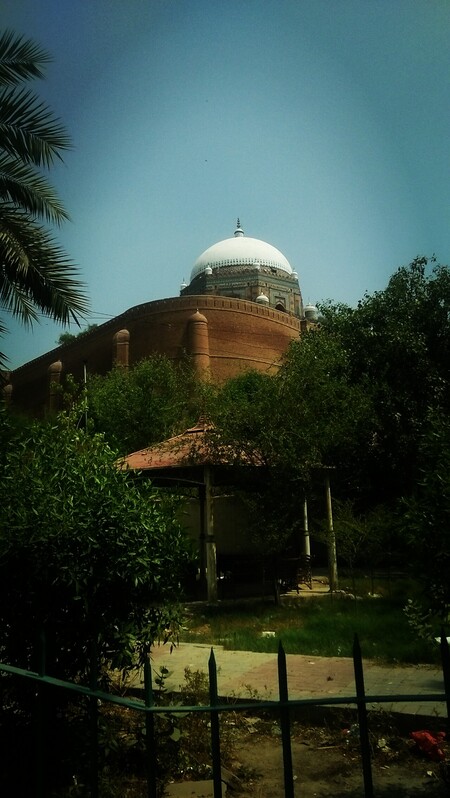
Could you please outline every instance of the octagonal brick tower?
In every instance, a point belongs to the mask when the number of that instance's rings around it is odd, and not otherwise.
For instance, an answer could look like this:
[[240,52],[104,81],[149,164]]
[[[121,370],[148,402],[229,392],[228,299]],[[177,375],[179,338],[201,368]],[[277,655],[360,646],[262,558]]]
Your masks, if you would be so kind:
[[293,269],[284,255],[269,243],[245,235],[238,218],[236,229],[233,237],[220,241],[206,249],[196,260],[192,269],[189,285],[181,284],[180,296],[195,295],[209,295],[224,296],[256,302],[290,314],[300,318],[304,316],[302,299],[297,272]]

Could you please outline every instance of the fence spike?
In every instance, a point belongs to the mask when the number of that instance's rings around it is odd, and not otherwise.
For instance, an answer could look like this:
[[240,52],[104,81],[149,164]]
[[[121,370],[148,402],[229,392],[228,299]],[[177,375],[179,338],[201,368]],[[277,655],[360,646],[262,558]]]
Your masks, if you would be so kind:
[[[88,700],[89,712],[90,734],[90,784],[91,798],[98,798],[99,792],[98,765],[98,702],[96,696],[90,696]],[[97,639],[95,636],[91,642],[90,651],[89,674],[89,685],[91,690],[96,691],[98,688],[98,650]]]
[[444,686],[446,698],[447,714],[447,728],[450,732],[450,653],[448,641],[444,627],[442,627],[441,632],[440,647],[444,682]]
[[290,722],[290,713],[288,703],[288,687],[287,676],[286,655],[281,640],[279,640],[278,651],[278,673],[280,708],[280,720],[282,740],[285,798],[294,798],[294,790]]
[[213,780],[214,798],[221,798],[222,794],[221,765],[219,713],[215,708],[218,703],[217,670],[216,662],[213,649],[212,647],[208,663],[209,677],[209,692],[211,712],[211,748],[213,772]]
[[[38,682],[36,686],[34,713],[35,739],[34,747],[35,757],[36,798],[45,798],[46,788],[45,780],[46,766],[46,720],[47,714],[46,707],[45,684]],[[37,646],[37,672],[41,678],[46,676],[46,635],[44,627],[40,628],[38,637]]]
[[364,681],[362,658],[361,650],[358,635],[354,634],[353,655],[355,679],[360,742],[364,784],[365,798],[374,798],[371,763],[371,752],[368,732],[367,709]]
[[[148,798],[156,798],[157,794],[157,780],[156,775],[157,771],[156,750],[155,721],[155,717],[153,712],[145,712],[146,745],[147,777],[147,794]],[[147,653],[144,662],[144,701],[147,708],[154,706],[154,698],[152,682],[152,674],[150,658],[150,653]]]

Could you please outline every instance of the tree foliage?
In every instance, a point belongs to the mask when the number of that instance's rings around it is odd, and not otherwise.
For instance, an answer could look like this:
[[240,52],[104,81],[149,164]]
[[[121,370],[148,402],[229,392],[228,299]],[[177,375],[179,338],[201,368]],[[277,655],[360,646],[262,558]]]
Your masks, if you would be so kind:
[[118,368],[114,369],[105,376],[89,376],[87,393],[88,414],[95,430],[103,433],[110,445],[125,454],[135,451],[167,438],[179,432],[195,419],[195,385],[192,374],[187,367],[175,365],[170,359],[164,356],[153,356],[138,363],[128,370]]
[[231,380],[216,392],[210,400],[209,412],[217,427],[221,439],[236,443],[236,450],[242,449],[246,457],[255,456],[269,468],[281,468],[307,480],[314,468],[337,465],[342,456],[343,447],[352,447],[362,429],[366,427],[367,417],[372,409],[359,385],[354,386],[349,379],[349,367],[347,354],[337,339],[320,330],[305,334],[300,340],[292,343],[277,374],[270,376],[254,371]]
[[179,595],[179,583],[183,569],[189,560],[189,546],[176,518],[176,505],[149,483],[117,468],[116,455],[101,435],[90,435],[76,427],[69,416],[63,414],[49,423],[32,422],[26,430],[13,426],[9,414],[0,415],[0,469],[0,650],[4,659],[22,666],[29,665],[37,631],[43,627],[47,630],[49,669],[54,675],[75,676],[84,672],[90,643],[96,639],[100,658],[105,667],[130,667],[137,649],[142,655],[158,635],[167,634],[176,616],[172,606]]
[[355,308],[327,305],[322,308],[322,327],[340,341],[348,356],[349,376],[353,384],[359,384],[371,399],[376,412],[376,423],[372,445],[366,450],[361,475],[365,481],[369,503],[378,503],[380,496],[393,501],[412,491],[419,477],[418,445],[430,407],[450,409],[450,273],[447,267],[435,265],[430,270],[427,258],[418,258],[408,266],[400,268],[391,278],[385,290],[364,297]]
[[[36,43],[6,31],[0,39],[0,306],[27,324],[37,320],[39,311],[62,323],[78,319],[86,311],[87,305],[74,265],[54,239],[46,224],[58,225],[69,217],[65,208],[44,174],[71,144],[63,126],[48,107],[26,86],[29,80],[43,77],[43,68],[51,59]],[[0,333],[6,328],[0,323]]]
[[424,593],[427,606],[440,615],[441,619],[448,620],[450,605],[450,421],[446,412],[433,410],[429,413],[419,446],[420,478],[416,490],[413,495],[405,499],[402,517],[405,537],[409,543],[412,556],[412,566],[424,586]]
[[57,341],[57,345],[64,345],[72,342],[76,340],[81,337],[85,337],[87,335],[92,331],[98,327],[98,324],[94,323],[93,324],[89,324],[86,328],[75,334],[67,331],[60,334]]
[[344,462],[350,462],[359,444],[367,438],[373,410],[360,386],[350,383],[347,354],[337,339],[320,330],[303,335],[301,340],[292,344],[278,373],[272,376],[253,372],[236,378],[217,390],[210,399],[209,414],[215,425],[211,437],[213,447],[228,446],[244,464],[251,462],[257,466],[258,475],[249,500],[252,507],[251,516],[254,520],[254,534],[266,550],[279,551],[303,522],[303,498],[315,487],[322,492],[323,468],[341,469]]
[[[212,396],[210,414],[216,426],[216,437],[243,454],[243,460],[253,457],[265,466],[265,478],[251,497],[255,533],[263,545],[273,550],[284,545],[292,531],[299,531],[302,525],[302,501],[305,494],[309,497],[313,531],[320,531],[314,521],[323,515],[322,468],[331,468],[333,495],[336,505],[336,534],[341,555],[355,562],[356,547],[373,558],[402,551],[404,564],[414,558],[428,581],[433,582],[433,561],[443,553],[431,546],[432,556],[414,556],[414,547],[410,547],[401,503],[408,499],[420,503],[414,524],[416,538],[428,539],[430,532],[424,525],[428,514],[427,495],[438,491],[438,480],[443,480],[444,466],[437,475],[428,454],[430,418],[444,420],[450,409],[450,271],[421,257],[393,274],[385,290],[364,297],[355,309],[344,305],[323,305],[320,327],[292,344],[277,375],[247,374],[232,380]],[[431,515],[437,537],[447,546],[443,528],[446,523],[445,490]],[[447,432],[444,424],[438,439],[443,446]]]

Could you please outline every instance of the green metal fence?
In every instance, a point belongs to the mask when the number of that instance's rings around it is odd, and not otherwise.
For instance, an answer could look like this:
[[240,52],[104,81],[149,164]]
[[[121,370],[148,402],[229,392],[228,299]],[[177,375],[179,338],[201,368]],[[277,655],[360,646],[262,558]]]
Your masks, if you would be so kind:
[[[450,657],[448,641],[443,631],[440,643],[444,685],[444,692],[424,695],[367,695],[365,691],[362,656],[358,639],[355,634],[353,650],[356,695],[344,697],[331,697],[289,700],[286,658],[283,646],[279,644],[278,663],[279,700],[242,702],[235,704],[221,703],[218,692],[216,663],[213,648],[209,660],[209,706],[159,706],[154,701],[150,660],[146,661],[144,668],[144,701],[107,693],[98,689],[98,676],[95,656],[91,658],[92,664],[89,686],[63,681],[46,674],[45,661],[45,639],[41,639],[38,671],[31,671],[0,663],[0,671],[34,683],[36,694],[34,715],[36,727],[34,756],[35,766],[35,797],[42,798],[46,797],[46,734],[45,703],[48,690],[65,690],[87,698],[89,707],[90,798],[99,798],[99,772],[98,709],[99,701],[118,705],[145,714],[147,777],[147,798],[157,798],[157,758],[158,740],[155,731],[155,714],[196,712],[209,713],[210,719],[211,749],[214,798],[222,797],[220,726],[220,717],[223,713],[259,710],[272,713],[279,719],[282,742],[285,798],[294,798],[294,782],[291,743],[291,712],[297,707],[355,705],[357,709],[364,791],[365,798],[374,798],[367,704],[379,703],[410,702],[446,702],[448,725],[450,714]],[[298,788],[301,795],[301,779]]]

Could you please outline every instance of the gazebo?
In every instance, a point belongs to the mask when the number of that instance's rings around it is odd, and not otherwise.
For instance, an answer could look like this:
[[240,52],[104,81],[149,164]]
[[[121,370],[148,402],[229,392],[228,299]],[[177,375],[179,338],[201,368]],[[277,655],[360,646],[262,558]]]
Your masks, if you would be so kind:
[[[217,580],[217,551],[214,518],[214,490],[231,486],[235,488],[241,484],[243,473],[247,476],[263,466],[256,452],[253,458],[235,451],[230,446],[213,443],[212,426],[204,417],[200,417],[197,424],[181,433],[162,442],[132,453],[121,459],[120,467],[140,472],[151,479],[156,486],[191,489],[197,492],[199,503],[199,537],[200,585],[209,602],[216,601],[218,597]],[[302,551],[297,563],[288,566],[289,572],[294,569],[289,578],[295,588],[295,573],[298,581],[311,585],[310,549],[306,498],[304,503]],[[329,474],[324,470],[328,525],[328,554],[331,590],[337,589],[336,553],[333,528]]]
[[217,601],[217,556],[214,521],[213,487],[234,485],[239,481],[235,455],[229,447],[213,447],[208,437],[213,427],[202,416],[197,424],[178,435],[157,444],[130,454],[120,460],[121,467],[136,470],[151,478],[155,485],[163,487],[179,487],[197,490],[200,511],[199,531],[200,584],[206,587],[206,594],[208,601]]

